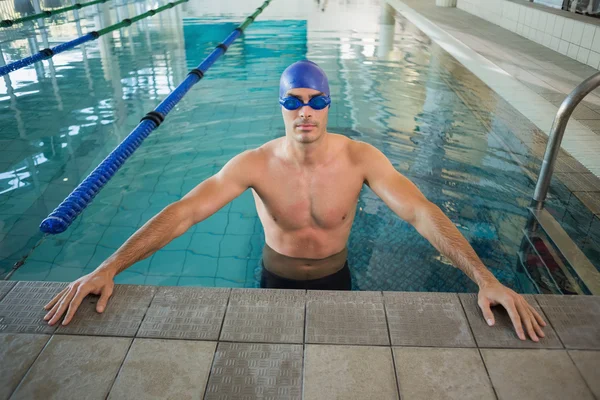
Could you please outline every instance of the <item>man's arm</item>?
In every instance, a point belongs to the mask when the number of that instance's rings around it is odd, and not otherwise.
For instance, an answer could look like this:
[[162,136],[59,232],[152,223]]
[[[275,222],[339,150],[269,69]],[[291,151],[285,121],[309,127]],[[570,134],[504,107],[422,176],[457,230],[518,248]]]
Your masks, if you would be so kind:
[[415,185],[397,171],[383,153],[370,144],[360,142],[360,154],[366,183],[399,217],[408,222],[442,254],[451,260],[454,266],[460,269],[479,286],[479,305],[489,325],[493,325],[494,319],[489,305],[502,304],[508,312],[519,337],[524,340],[523,324],[530,336],[534,341],[538,341],[537,335],[544,337],[540,325],[545,326],[543,319],[519,294],[502,285],[484,265],[468,242],[446,215],[434,204],[428,201]]
[[150,256],[184,233],[192,226],[208,218],[241,194],[253,184],[252,162],[255,157],[254,150],[248,150],[232,158],[218,173],[203,181],[181,199],[167,206],[137,231],[110,257],[98,268],[110,273],[113,277],[133,264]]
[[44,318],[51,326],[58,321],[65,311],[67,311],[63,324],[68,324],[82,301],[90,293],[101,295],[96,307],[98,312],[103,312],[114,288],[114,276],[139,261],[148,257],[188,230],[193,225],[209,217],[252,186],[257,174],[254,172],[259,164],[260,150],[248,150],[232,158],[218,173],[202,182],[181,199],[167,206],[138,230],[112,255],[107,259],[93,272],[80,278],[68,286],[49,302],[44,308],[50,310]]

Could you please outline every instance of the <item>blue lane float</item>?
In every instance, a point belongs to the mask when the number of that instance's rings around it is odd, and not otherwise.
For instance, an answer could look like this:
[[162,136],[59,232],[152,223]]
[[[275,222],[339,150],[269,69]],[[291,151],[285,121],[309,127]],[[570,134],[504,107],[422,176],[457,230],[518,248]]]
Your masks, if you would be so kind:
[[227,49],[268,5],[273,0],[266,0],[260,7],[239,26],[203,60],[199,66],[191,70],[185,80],[166,97],[155,109],[144,116],[138,125],[71,193],[40,225],[40,230],[47,234],[56,234],[64,232],[76,218],[91,202],[98,193],[142,143],[145,138],[164,121],[166,116],[192,87],[201,80],[205,73]]

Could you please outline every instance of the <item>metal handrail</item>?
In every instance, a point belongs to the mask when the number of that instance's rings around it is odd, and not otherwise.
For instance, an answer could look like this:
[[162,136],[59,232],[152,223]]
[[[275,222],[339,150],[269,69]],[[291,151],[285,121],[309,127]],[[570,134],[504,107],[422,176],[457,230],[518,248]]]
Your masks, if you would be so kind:
[[534,192],[532,205],[538,210],[543,209],[544,204],[550,184],[555,164],[567,124],[575,108],[583,99],[587,95],[593,90],[600,86],[600,71],[585,80],[574,89],[565,99],[559,108],[550,131],[549,137],[542,164]]

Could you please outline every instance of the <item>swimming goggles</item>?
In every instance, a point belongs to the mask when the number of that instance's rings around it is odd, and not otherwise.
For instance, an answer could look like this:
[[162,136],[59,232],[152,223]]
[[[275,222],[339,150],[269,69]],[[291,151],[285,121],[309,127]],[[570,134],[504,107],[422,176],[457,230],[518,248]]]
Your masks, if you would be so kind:
[[285,109],[290,110],[296,110],[304,106],[308,106],[315,110],[321,110],[325,108],[330,105],[331,101],[330,97],[325,95],[324,95],[311,98],[308,103],[304,103],[299,99],[295,97],[291,97],[280,98],[279,102]]

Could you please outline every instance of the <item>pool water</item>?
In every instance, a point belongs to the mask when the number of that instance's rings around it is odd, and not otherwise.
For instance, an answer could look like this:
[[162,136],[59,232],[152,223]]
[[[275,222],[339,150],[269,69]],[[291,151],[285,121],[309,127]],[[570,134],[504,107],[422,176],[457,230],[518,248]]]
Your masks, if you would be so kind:
[[[332,101],[328,131],[373,144],[386,154],[395,167],[446,213],[465,236],[486,265],[504,284],[522,293],[538,293],[539,286],[517,258],[533,187],[530,176],[541,162],[524,148],[512,131],[515,119],[522,118],[522,129],[534,129],[522,116],[501,114],[482,117],[476,103],[466,100],[483,84],[406,20],[398,17],[392,51],[379,56],[379,2],[329,3],[323,12],[317,2],[275,1],[238,39],[140,147],[66,232],[45,238],[10,279],[19,280],[70,281],[92,271],[152,216],[218,171],[234,155],[285,134],[277,98],[279,77],[286,66],[305,57],[315,61],[329,74]],[[0,81],[0,208],[0,273],[5,273],[43,238],[37,226],[137,124],[142,116],[154,107],[258,5],[232,1],[219,5],[200,1],[183,4],[88,44],[12,74]],[[154,254],[116,276],[116,283],[234,287],[257,287],[264,234],[250,190]],[[348,245],[353,284],[355,290],[434,291],[473,292],[477,287],[411,227],[394,215],[368,187],[363,188]],[[6,63],[29,55],[32,43],[40,49],[46,35],[51,46],[75,38],[80,28],[84,33],[148,10],[148,3],[139,2],[118,2],[82,9],[76,18],[72,14],[0,32],[0,47]],[[559,183],[553,184],[553,198],[560,198],[565,189]],[[493,96],[482,101],[500,102]]]

